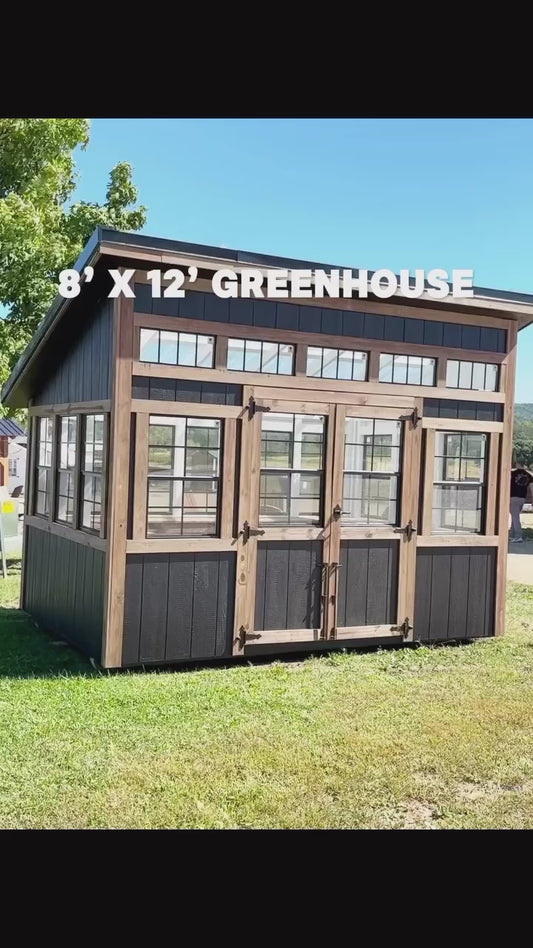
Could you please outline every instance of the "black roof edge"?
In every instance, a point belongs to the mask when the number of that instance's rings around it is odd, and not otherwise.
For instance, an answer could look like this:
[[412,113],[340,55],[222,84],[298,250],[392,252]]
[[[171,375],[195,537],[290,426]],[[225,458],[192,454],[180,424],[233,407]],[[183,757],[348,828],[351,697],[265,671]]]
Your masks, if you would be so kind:
[[[243,263],[285,268],[318,269],[328,272],[333,269],[347,269],[358,275],[358,268],[328,264],[247,251],[242,251],[224,247],[205,245],[121,231],[97,225],[73,266],[80,274],[86,266],[91,264],[98,254],[101,244],[107,241],[130,248],[151,249],[176,252],[214,258],[238,264]],[[70,300],[57,295],[31,340],[13,368],[0,393],[1,401],[5,402],[31,360],[70,304]],[[475,297],[528,304],[533,306],[533,295],[512,291],[506,291],[473,286]],[[368,270],[369,277],[375,271]]]

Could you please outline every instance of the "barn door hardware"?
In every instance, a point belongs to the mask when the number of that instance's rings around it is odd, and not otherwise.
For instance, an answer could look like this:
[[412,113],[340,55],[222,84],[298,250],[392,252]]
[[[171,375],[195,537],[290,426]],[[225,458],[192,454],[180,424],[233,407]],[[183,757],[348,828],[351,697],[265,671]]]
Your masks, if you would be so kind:
[[416,429],[419,423],[422,419],[422,415],[419,415],[418,408],[415,406],[410,416],[410,420],[412,429]]
[[253,639],[258,639],[262,637],[260,633],[251,632],[243,625],[241,625],[238,631],[238,635],[237,640],[239,643],[239,648],[244,649],[246,642]]
[[409,633],[413,630],[413,626],[412,626],[408,617],[407,616],[400,625],[392,627],[391,631],[398,632],[402,634],[404,638],[408,637]]
[[252,419],[257,412],[270,412],[272,407],[258,404],[257,403],[253,396],[250,396],[248,403],[248,416],[250,420]]
[[240,532],[243,537],[243,542],[246,543],[250,538],[252,536],[264,535],[265,531],[263,529],[253,528],[246,519]]
[[395,527],[393,532],[404,533],[407,540],[410,541],[414,533],[416,533],[416,527],[414,527],[412,519],[411,521],[410,519],[405,527]]
[[342,512],[342,508],[341,508],[340,504],[336,504],[332,512],[334,520],[339,520],[340,517]]

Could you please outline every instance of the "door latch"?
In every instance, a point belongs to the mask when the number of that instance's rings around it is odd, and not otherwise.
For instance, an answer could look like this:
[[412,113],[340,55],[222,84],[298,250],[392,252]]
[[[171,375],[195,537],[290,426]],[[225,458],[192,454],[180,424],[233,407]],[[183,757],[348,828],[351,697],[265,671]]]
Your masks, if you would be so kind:
[[413,628],[408,617],[406,617],[403,622],[399,625],[392,628],[391,631],[398,632],[402,634],[405,639],[413,629]]
[[341,516],[342,510],[340,504],[336,504],[332,511],[333,519],[338,521]]
[[250,420],[253,418],[256,412],[271,412],[271,407],[269,406],[261,405],[257,403],[253,396],[250,396],[248,403],[248,416]]
[[404,533],[407,540],[410,541],[413,534],[417,532],[412,520],[409,520],[405,527],[397,527],[393,528],[393,532]]
[[253,528],[246,519],[240,532],[243,537],[243,543],[247,543],[251,536],[264,535],[265,531],[263,529]]

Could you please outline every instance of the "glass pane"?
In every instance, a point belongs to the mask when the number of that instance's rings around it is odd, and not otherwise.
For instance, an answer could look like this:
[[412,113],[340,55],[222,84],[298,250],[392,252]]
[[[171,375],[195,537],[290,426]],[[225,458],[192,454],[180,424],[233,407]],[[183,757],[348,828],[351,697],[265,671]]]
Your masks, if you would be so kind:
[[199,335],[197,338],[197,367],[213,367],[214,341],[213,337]]
[[392,382],[393,364],[393,356],[386,354],[380,354],[379,377],[379,382]]
[[408,360],[407,356],[401,355],[395,355],[393,358],[393,383],[406,384],[407,380],[407,368]]
[[473,363],[472,386],[472,390],[485,390],[485,363]]
[[482,434],[469,434],[467,435],[463,435],[462,442],[462,454],[469,457],[481,458],[485,456],[486,436]]
[[172,446],[174,442],[174,431],[172,425],[162,425],[151,423],[149,429],[149,443],[152,445],[165,445]]
[[246,340],[245,345],[245,358],[244,367],[246,371],[252,371],[261,372],[261,342],[253,340]]
[[217,449],[188,448],[186,454],[186,463],[185,474],[191,476],[199,476],[216,477],[218,473],[219,458]]
[[180,331],[179,336],[178,363],[181,365],[185,365],[194,366],[196,361],[196,334],[182,333]]
[[349,350],[340,350],[338,357],[338,379],[352,380],[353,364],[354,353]]
[[337,371],[338,349],[323,348],[323,364],[322,377],[333,379],[337,378]]
[[321,377],[322,349],[315,347],[308,347],[306,375],[310,377]]
[[159,358],[159,331],[150,329],[141,329],[140,338],[140,362],[158,362]]
[[457,388],[459,383],[459,362],[454,360],[448,360],[446,370],[446,387]]
[[473,366],[471,362],[459,362],[459,380],[458,384],[460,388],[470,389],[472,384],[472,370]]
[[263,342],[262,347],[262,354],[261,371],[265,373],[277,373],[278,361],[278,343]]
[[279,347],[279,355],[278,374],[282,374],[291,375],[293,372],[293,358],[294,348],[290,345],[283,345]]
[[346,522],[357,524],[375,523],[384,525],[396,523],[396,477],[390,477],[372,474],[345,474],[343,484],[342,520]]
[[244,367],[244,340],[230,339],[228,341],[227,364],[227,368],[229,369],[242,371]]
[[179,450],[183,455],[183,450],[170,447],[150,447],[148,454],[148,468],[149,472],[165,471],[169,473],[181,473],[178,471],[174,472],[175,450]]
[[421,384],[422,364],[422,357],[410,356],[408,361],[407,384]]
[[493,392],[498,390],[498,366],[493,364],[486,364],[486,373],[485,390]]
[[95,479],[92,475],[88,475],[84,477],[83,492],[83,497],[84,501],[93,501],[95,498]]
[[422,384],[424,385],[433,386],[435,383],[435,360],[428,358],[423,358],[422,363]]
[[362,381],[366,381],[367,369],[367,354],[360,352],[354,352],[353,370],[353,374],[352,376],[353,380]]
[[160,353],[159,360],[161,363],[174,365],[177,364],[178,338],[178,333],[169,331],[161,331],[160,336]]

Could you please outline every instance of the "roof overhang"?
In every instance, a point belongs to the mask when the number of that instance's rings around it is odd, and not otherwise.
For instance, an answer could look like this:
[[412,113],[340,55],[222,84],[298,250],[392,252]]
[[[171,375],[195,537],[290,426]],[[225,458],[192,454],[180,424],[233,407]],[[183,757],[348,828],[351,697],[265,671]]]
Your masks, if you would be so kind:
[[[197,244],[117,231],[97,226],[73,267],[80,273],[80,286],[85,282],[84,268],[90,266],[94,267],[102,257],[114,258],[116,267],[126,261],[138,268],[145,264],[152,267],[197,266],[199,270],[211,272],[223,268],[230,268],[238,273],[244,269],[254,268],[263,271],[275,269],[350,270],[356,275],[360,272],[355,268]],[[474,296],[457,300],[450,295],[438,300],[431,297],[427,290],[417,299],[404,298],[399,290],[386,300],[368,293],[368,299],[378,302],[385,307],[391,303],[449,311],[493,315],[515,322],[520,330],[533,323],[533,295],[474,286]],[[73,302],[58,295],[31,340],[14,367],[1,392],[2,402],[8,405],[12,402],[19,383],[40,356],[50,337]],[[373,271],[368,271],[368,279],[372,276]]]

